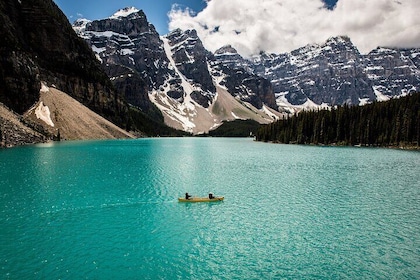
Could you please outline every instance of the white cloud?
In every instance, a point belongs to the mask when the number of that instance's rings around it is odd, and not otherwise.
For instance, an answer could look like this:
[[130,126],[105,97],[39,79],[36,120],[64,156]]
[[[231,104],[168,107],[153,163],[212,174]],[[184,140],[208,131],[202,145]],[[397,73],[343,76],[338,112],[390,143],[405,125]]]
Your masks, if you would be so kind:
[[226,44],[231,44],[243,55],[247,56],[263,51],[279,53],[293,50],[310,43],[322,43],[331,36],[348,35],[361,52],[365,53],[379,46],[412,47],[420,47],[420,6],[417,0],[339,0],[334,10],[327,10],[321,0],[212,0],[207,2],[207,7],[202,11],[196,14],[187,9],[183,10],[175,5],[169,15],[170,21],[169,26],[170,30],[177,28],[186,29],[196,29],[204,44],[209,50],[213,51]]

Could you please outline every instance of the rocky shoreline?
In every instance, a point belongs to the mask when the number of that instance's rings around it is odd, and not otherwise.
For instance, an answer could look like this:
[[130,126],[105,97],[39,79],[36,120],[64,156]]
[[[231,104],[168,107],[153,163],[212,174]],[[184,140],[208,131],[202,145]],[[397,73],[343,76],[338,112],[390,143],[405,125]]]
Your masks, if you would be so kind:
[[45,142],[48,140],[47,137],[29,127],[22,121],[22,117],[12,111],[4,105],[0,103],[0,148],[11,147],[32,144]]

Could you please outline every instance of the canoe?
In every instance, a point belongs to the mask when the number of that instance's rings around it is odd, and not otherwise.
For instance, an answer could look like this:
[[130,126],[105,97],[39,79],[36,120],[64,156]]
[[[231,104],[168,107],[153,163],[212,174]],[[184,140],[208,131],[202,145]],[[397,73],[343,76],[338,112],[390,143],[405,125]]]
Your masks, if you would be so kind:
[[181,202],[212,202],[223,201],[224,199],[224,197],[215,197],[211,199],[207,197],[191,197],[188,199],[184,198],[178,198],[178,201]]

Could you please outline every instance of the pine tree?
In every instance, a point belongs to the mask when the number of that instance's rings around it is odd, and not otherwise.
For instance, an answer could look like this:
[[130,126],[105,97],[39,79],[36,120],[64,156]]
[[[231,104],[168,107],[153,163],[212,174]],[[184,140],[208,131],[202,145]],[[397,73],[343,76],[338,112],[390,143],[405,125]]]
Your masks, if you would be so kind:
[[420,92],[409,96],[391,100],[387,102],[376,102],[362,107],[354,106],[350,107],[346,105],[342,107],[334,108],[330,110],[304,111],[266,126],[262,126],[256,136],[257,140],[272,141],[284,143],[315,144],[329,144],[336,143],[348,145],[353,145],[357,144],[381,146],[401,145],[419,146],[420,132]]

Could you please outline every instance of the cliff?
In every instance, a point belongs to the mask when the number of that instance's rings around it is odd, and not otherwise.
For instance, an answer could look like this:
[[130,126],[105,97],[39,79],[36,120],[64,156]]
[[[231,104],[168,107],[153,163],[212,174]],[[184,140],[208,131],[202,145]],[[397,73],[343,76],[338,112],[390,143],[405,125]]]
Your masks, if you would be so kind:
[[23,114],[39,101],[40,95],[41,82],[59,89],[103,117],[121,126],[125,126],[127,121],[126,117],[128,109],[123,96],[116,92],[106,74],[90,48],[82,39],[77,36],[65,16],[52,0],[34,0],[28,1],[2,0],[0,4],[0,63],[0,102],[19,115]]

